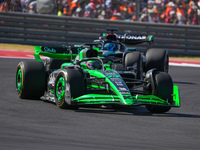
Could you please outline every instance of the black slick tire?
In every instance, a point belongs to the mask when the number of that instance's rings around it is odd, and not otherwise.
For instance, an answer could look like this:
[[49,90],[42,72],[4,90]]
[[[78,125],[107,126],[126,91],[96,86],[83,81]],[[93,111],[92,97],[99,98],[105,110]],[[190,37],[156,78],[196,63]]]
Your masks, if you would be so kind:
[[111,68],[115,70],[116,71],[125,71],[125,68],[123,64],[117,63],[113,63],[111,66]]
[[156,68],[158,72],[159,71],[168,72],[169,68],[169,61],[168,52],[166,50],[160,49],[149,49],[148,51],[147,49],[146,56],[146,60],[145,71],[147,72],[148,70]]
[[62,60],[50,58],[49,64],[47,64],[48,66],[47,65],[47,70],[54,71],[52,70],[60,69],[62,64],[67,62],[67,60]]
[[136,79],[142,79],[143,77],[143,71],[142,60],[142,56],[140,52],[134,51],[136,52],[131,52],[126,54],[125,56],[124,65],[126,69],[129,67],[134,67],[135,64],[136,66]]
[[[80,96],[85,94],[85,81],[83,73],[78,69],[65,69],[65,71],[62,70],[58,75],[55,82],[55,91],[54,89],[55,96],[55,100],[58,107],[63,109],[67,108],[68,109],[77,109],[78,107],[78,105],[72,103],[71,99],[76,98]],[[61,95],[62,93],[61,93],[62,91],[64,95]],[[62,83],[59,83],[60,82]]]
[[[155,89],[154,93],[151,93],[156,96],[157,96],[162,99],[167,101],[172,102],[173,86],[173,82],[169,74],[164,72],[157,72],[159,71],[155,72],[154,76],[155,80]],[[169,106],[161,106],[147,105],[146,107],[150,112],[155,113],[163,113],[168,111],[172,108]]]
[[[17,67],[16,80],[16,87],[18,94],[18,96],[22,99],[38,99],[42,96],[43,96],[46,89],[46,74],[44,66],[45,65],[41,62],[40,62],[33,60],[35,61],[23,61],[19,63]],[[19,74],[21,74],[21,78],[20,79]],[[20,86],[19,88],[19,84],[21,84]]]

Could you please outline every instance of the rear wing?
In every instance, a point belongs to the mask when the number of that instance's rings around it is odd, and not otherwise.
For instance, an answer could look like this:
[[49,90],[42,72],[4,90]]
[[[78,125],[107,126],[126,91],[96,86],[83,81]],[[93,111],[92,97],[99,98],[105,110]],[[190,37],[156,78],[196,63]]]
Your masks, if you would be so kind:
[[118,34],[118,35],[116,34],[117,37],[119,41],[125,44],[131,45],[138,44],[146,42],[149,42],[151,45],[154,41],[154,36],[152,35],[139,35],[123,34]]
[[119,40],[118,41],[128,45],[133,45],[142,43],[147,42],[151,44],[154,42],[154,36],[152,35],[140,35],[124,34],[119,34],[113,33],[115,34],[111,33],[113,34],[102,33],[100,37],[100,39],[106,39],[114,41],[115,41]]
[[37,61],[42,61],[40,57],[40,55],[56,59],[69,60],[70,60],[74,59],[81,50],[85,48],[81,45],[75,45],[71,47],[70,46],[56,47],[51,47],[47,46],[49,47],[38,46],[34,46],[35,51],[34,56]]

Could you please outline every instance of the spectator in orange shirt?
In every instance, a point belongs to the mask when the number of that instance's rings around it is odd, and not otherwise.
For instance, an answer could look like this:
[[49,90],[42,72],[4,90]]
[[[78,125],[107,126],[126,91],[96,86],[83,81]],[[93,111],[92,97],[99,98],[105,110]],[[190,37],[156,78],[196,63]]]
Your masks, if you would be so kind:
[[173,23],[174,22],[173,19],[175,19],[175,10],[176,12],[175,7],[175,5],[172,1],[168,3],[167,2],[166,7],[167,7],[165,12],[166,18],[165,19],[165,23]]
[[178,7],[176,9],[176,15],[178,22],[179,25],[184,24],[185,24],[186,18],[185,19],[185,14],[182,4],[178,5]]
[[165,13],[166,11],[166,16],[169,16],[170,11],[172,11],[172,10],[175,5],[172,1],[166,4],[166,9]]
[[0,7],[0,11],[8,11],[8,6],[7,2],[2,2],[4,3],[1,3]]
[[111,16],[110,20],[121,20],[121,13],[117,12],[119,13],[114,13],[112,17]]
[[67,2],[63,8],[63,15],[66,16],[70,16],[71,15],[71,11],[69,5],[68,6]]
[[187,12],[188,17],[187,18],[187,24],[189,25],[193,24],[191,25],[197,24],[197,7],[194,2],[195,1],[191,0],[189,3],[189,7],[190,7]]
[[75,12],[78,6],[77,4],[78,0],[73,0],[70,5],[70,6],[71,15],[73,15]]

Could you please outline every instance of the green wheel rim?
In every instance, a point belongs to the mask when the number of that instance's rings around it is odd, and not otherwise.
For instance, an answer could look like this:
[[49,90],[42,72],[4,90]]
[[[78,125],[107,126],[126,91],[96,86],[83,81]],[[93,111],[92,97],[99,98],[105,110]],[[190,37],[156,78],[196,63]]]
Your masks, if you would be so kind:
[[65,95],[65,81],[64,77],[60,77],[57,82],[56,87],[56,97],[59,99],[57,100],[62,100]]
[[16,82],[17,89],[19,93],[21,91],[22,83],[22,73],[20,68],[17,73]]

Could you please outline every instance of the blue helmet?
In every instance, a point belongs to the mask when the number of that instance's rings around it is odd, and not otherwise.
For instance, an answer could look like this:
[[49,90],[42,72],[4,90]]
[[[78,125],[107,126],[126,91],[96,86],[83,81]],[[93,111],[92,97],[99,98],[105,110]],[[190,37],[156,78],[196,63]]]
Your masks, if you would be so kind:
[[113,43],[106,43],[104,46],[104,50],[113,51],[115,50],[115,44]]

